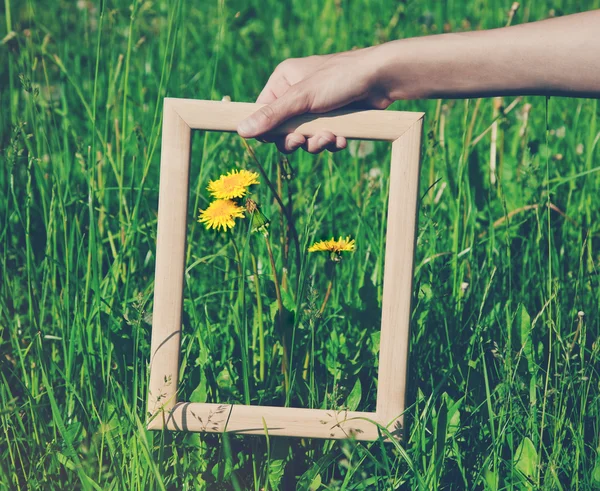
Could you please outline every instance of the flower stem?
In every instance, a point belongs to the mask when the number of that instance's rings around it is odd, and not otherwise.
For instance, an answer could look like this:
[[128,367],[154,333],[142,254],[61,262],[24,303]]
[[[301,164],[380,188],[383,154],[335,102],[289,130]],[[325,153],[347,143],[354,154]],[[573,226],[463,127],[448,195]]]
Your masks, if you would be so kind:
[[288,355],[287,350],[286,335],[283,324],[283,319],[284,309],[282,300],[280,287],[275,264],[273,253],[270,242],[269,234],[264,234],[264,235],[272,271],[276,294],[278,309],[278,321],[281,338],[283,354],[282,361],[282,372],[284,376],[284,384],[287,395],[289,388]]
[[258,277],[258,271],[255,256],[251,255],[254,277],[254,282],[256,293],[258,326],[259,332],[259,377],[260,381],[264,381],[265,371],[265,354],[264,333],[262,301],[261,297],[259,280]]
[[258,168],[264,180],[270,189],[274,196],[274,197],[285,216],[290,230],[296,251],[296,255],[295,259],[297,274],[300,272],[301,260],[301,251],[298,233],[295,226],[291,212],[283,203],[281,197],[278,193],[276,188],[269,178],[264,168],[256,156],[255,152],[249,145],[245,139],[241,139],[243,144]]
[[[236,313],[235,318],[238,320],[234,321],[236,326],[236,330],[239,337],[242,348],[241,349],[242,376],[244,387],[244,396],[246,405],[250,404],[250,387],[249,383],[250,371],[250,366],[248,353],[248,336],[245,322],[243,331],[239,321],[239,317]],[[234,239],[233,235],[231,235],[231,242],[235,251],[237,264],[238,276],[238,282],[239,286],[238,290],[238,296],[235,303],[235,309],[238,314],[240,307],[243,313],[245,310],[245,279],[242,274],[242,261],[240,256],[239,249]]]
[[322,315],[324,311],[331,294],[333,282],[333,276],[329,281],[325,296],[319,311],[319,316],[321,316]]
[[311,398],[313,397],[314,391],[314,337],[316,328],[330,298],[336,270],[337,262],[332,262],[328,264],[328,268],[331,272],[331,274],[323,301],[317,315],[313,321],[311,318],[311,347],[306,354],[303,366],[303,379],[307,381],[309,365],[312,365],[311,373],[310,390]]
[[240,255],[239,250],[232,234],[230,238],[235,254],[236,258],[236,262],[239,278],[241,279],[242,275],[241,266],[241,259]]

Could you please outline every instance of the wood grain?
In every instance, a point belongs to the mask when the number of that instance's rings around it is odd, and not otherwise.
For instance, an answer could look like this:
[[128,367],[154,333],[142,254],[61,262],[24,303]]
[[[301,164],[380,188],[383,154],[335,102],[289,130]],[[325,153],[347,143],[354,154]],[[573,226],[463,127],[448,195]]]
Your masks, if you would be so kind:
[[153,416],[159,410],[169,410],[175,406],[178,380],[185,252],[187,229],[187,208],[189,193],[189,169],[191,129],[183,119],[174,111],[169,102],[165,101],[164,108],[160,176],[156,257],[149,386],[148,413]]
[[[423,113],[413,112],[370,110],[339,110],[324,114],[308,114],[293,118],[274,130],[271,134],[286,134],[294,131],[310,137],[320,130],[328,130],[339,136],[350,138],[392,141],[396,140],[416,122],[423,117]],[[263,106],[262,104],[206,101],[183,99],[169,99],[176,111],[187,123],[192,129],[209,129],[217,131],[235,132],[238,124],[244,119]]]
[[422,128],[421,119],[392,144],[385,260],[378,381],[377,406],[377,419],[385,425],[390,425],[396,433],[401,432],[403,421],[402,414],[405,408],[405,400],[411,308],[415,238],[416,232]]
[[[166,420],[166,428],[170,430],[221,433],[225,432],[260,435],[336,439],[353,438],[360,440],[372,440],[378,438],[378,425],[373,421],[374,415],[370,413],[341,410],[328,410],[223,404],[183,403],[177,404]],[[163,421],[158,418],[149,425],[150,429],[162,429]]]

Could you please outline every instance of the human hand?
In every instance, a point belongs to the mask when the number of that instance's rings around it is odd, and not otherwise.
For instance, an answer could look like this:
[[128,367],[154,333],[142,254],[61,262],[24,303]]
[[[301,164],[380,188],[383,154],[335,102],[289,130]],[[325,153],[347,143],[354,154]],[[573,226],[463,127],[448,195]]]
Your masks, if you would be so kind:
[[[373,47],[330,55],[285,60],[273,72],[257,101],[266,105],[239,124],[237,133],[246,138],[258,137],[270,131],[289,118],[305,113],[323,113],[357,102],[368,107],[384,109],[394,100],[438,98],[472,98],[524,94],[600,98],[600,66],[597,62],[597,54],[600,47],[600,9],[516,26],[463,33],[452,33],[397,40]],[[327,149],[333,151],[346,147],[346,138],[323,131],[307,138],[299,133],[292,133],[273,140],[282,152],[291,152],[301,146],[312,154]]]
[[[258,98],[256,102],[267,104],[239,124],[238,133],[245,138],[257,137],[268,132],[290,118],[305,113],[323,113],[357,102],[368,107],[384,109],[392,102],[383,88],[377,83],[377,57],[371,47],[365,49],[329,55],[311,56],[305,58],[287,59],[277,66]],[[345,138],[324,130],[308,138],[298,133],[291,133],[273,140],[281,152],[290,153],[301,147],[310,153],[318,153],[324,150],[335,151],[345,148],[347,143]]]

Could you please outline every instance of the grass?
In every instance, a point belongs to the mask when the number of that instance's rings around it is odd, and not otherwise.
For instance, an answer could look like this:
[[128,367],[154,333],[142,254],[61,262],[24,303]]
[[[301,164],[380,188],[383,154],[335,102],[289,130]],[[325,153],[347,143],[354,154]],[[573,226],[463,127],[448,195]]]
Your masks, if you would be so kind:
[[[276,63],[286,57],[338,51],[413,35],[505,25],[511,2],[358,1],[354,2],[90,2],[69,3],[5,0],[0,16],[0,393],[0,481],[5,488],[162,489],[589,489],[600,486],[599,283],[600,137],[598,101],[581,99],[507,98],[500,104],[491,100],[398,102],[393,108],[427,112],[410,351],[408,436],[403,445],[151,432],[144,429],[153,284],[162,98],[166,96],[252,101]],[[229,236],[208,232],[195,221],[196,210],[207,205],[206,183],[236,164],[256,168],[238,137],[200,132],[194,135],[182,350],[182,396],[195,400],[371,408],[376,394],[377,310],[380,306],[388,150],[378,144],[369,156],[295,154],[289,158],[295,177],[280,182],[284,204],[290,195],[302,252],[312,240],[347,234],[357,239],[357,251],[338,265],[330,297],[322,316],[317,315],[330,275],[323,256],[285,253],[286,223],[265,182],[254,189],[262,210],[271,220],[271,242],[280,281],[287,260],[291,294],[282,294],[288,328],[291,386],[287,392],[281,372],[281,336],[274,285],[264,239],[241,225],[233,233],[242,255],[237,260]],[[581,4],[558,2],[523,2],[512,23],[575,12]],[[276,187],[279,157],[271,146],[250,142]],[[496,182],[490,176],[490,154],[496,153]]]

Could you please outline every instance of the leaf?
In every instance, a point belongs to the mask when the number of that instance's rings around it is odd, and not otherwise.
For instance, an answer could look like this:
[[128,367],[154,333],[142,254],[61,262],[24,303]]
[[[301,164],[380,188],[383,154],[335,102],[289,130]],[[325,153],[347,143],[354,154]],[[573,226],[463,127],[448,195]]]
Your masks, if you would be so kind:
[[375,360],[378,360],[378,356],[380,349],[380,331],[375,332],[371,334],[372,353],[377,356]]
[[362,390],[361,383],[358,377],[350,393],[347,398],[346,403],[346,407],[351,411],[355,411],[360,403],[362,395]]
[[282,478],[284,472],[285,466],[285,461],[282,459],[275,459],[270,461],[269,466],[269,483],[274,490],[279,489],[280,482]]
[[82,436],[83,427],[81,423],[77,421],[75,421],[65,426],[66,431],[63,436],[65,440],[72,442],[73,445],[76,445],[81,440]]
[[185,444],[186,445],[194,448],[200,450],[202,446],[202,442],[200,436],[200,434],[195,432],[187,432],[189,433],[185,433],[183,440]]
[[489,489],[491,491],[497,491],[498,489],[498,473],[489,469],[490,468],[486,468],[484,471],[484,478],[486,485],[486,489]]
[[434,465],[436,481],[434,487],[437,489],[440,483],[445,456],[447,436],[448,412],[447,402],[445,399],[438,412],[436,419],[434,453]]
[[199,345],[199,352],[197,360],[197,365],[201,366],[201,367],[207,364],[209,357],[209,351],[204,344],[204,343],[200,342]]
[[224,459],[224,460],[215,464],[212,469],[212,475],[219,483],[228,479],[231,473],[232,469],[231,460],[229,459]]
[[277,302],[274,301],[269,304],[269,310],[270,318],[272,322],[275,322],[276,318],[276,317],[278,314],[278,307]]
[[537,371],[537,367],[535,363],[533,347],[531,336],[531,331],[532,329],[530,316],[522,304],[519,307],[517,315],[519,342],[526,360],[527,360],[528,370],[530,374],[535,374]]
[[225,366],[218,375],[216,379],[218,387],[222,389],[230,389],[232,386],[232,382],[230,374],[227,368]]
[[428,302],[432,299],[433,295],[432,289],[430,284],[426,283],[421,283],[418,292],[418,297],[419,301],[424,300]]
[[312,483],[316,478],[319,473],[325,470],[343,455],[338,451],[333,451],[333,450],[321,456],[318,461],[313,464],[300,478],[298,481],[296,489],[308,489]]
[[200,381],[198,385],[190,395],[189,402],[202,403],[206,402],[207,398],[207,382],[203,369],[201,371]]
[[517,449],[515,457],[515,468],[531,481],[534,481],[539,460],[538,457],[537,452],[533,443],[528,437],[525,437]]
[[464,399],[464,396],[454,403],[451,398],[446,393],[446,403],[448,407],[448,422],[447,437],[453,437],[460,428],[460,411],[459,409]]
[[76,470],[76,466],[73,462],[72,460],[71,460],[61,452],[56,452],[56,456],[58,461],[69,470],[74,471]]
[[321,486],[322,480],[320,474],[317,474],[313,479],[309,487],[309,491],[317,491]]
[[592,469],[591,480],[592,484],[598,487],[600,487],[600,460],[598,461],[597,461],[593,470]]
[[290,293],[286,290],[285,289],[281,289],[281,294],[283,306],[290,312],[295,312],[296,310],[296,303],[294,299]]

